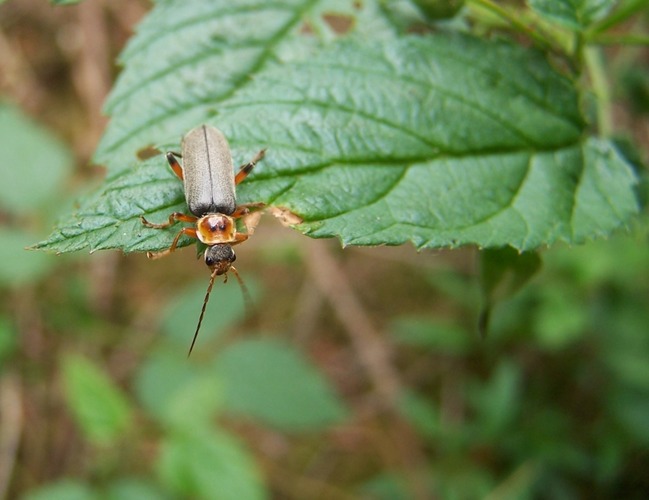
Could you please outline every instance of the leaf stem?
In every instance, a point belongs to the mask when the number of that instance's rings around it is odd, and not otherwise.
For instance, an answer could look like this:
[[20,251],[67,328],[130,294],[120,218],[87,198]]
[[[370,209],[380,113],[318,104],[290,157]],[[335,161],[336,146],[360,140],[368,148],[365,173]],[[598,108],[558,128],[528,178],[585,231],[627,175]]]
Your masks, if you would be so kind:
[[612,111],[610,86],[606,74],[606,70],[601,49],[594,47],[586,47],[583,52],[584,59],[588,73],[596,99],[597,113],[597,126],[600,135],[607,137],[611,135],[613,130],[612,121]]
[[469,0],[469,2],[480,6],[507,21],[511,26],[532,39],[540,46],[545,49],[549,50],[553,49],[552,44],[542,35],[537,31],[523,22],[515,15],[491,0]]
[[589,36],[588,43],[598,45],[649,45],[649,35],[634,33],[629,34],[614,34],[610,35],[606,34],[597,34],[590,37]]

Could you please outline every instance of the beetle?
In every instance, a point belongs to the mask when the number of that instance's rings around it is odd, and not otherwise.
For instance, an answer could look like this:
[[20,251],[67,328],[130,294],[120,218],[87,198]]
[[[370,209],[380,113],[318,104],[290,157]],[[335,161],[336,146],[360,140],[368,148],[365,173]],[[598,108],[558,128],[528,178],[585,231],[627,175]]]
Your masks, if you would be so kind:
[[[232,271],[242,288],[244,295],[248,296],[244,283],[233,264],[236,256],[232,246],[247,240],[254,228],[246,223],[246,217],[253,210],[264,207],[264,203],[253,203],[237,205],[235,187],[242,182],[265,155],[265,149],[260,150],[250,162],[241,166],[238,173],[234,175],[233,163],[228,142],[221,131],[211,125],[202,125],[189,131],[183,138],[181,144],[181,154],[167,151],[166,158],[175,175],[183,181],[185,198],[191,215],[178,212],[172,213],[166,222],[159,224],[149,222],[144,216],[139,217],[146,228],[165,229],[179,222],[193,223],[193,227],[184,227],[178,232],[169,248],[158,252],[147,252],[148,258],[155,259],[168,255],[175,250],[182,235],[197,239],[207,246],[204,255],[204,260],[211,272],[209,283],[196,329],[188,354],[193,350],[216,276],[225,275],[224,282],[227,282],[227,272]],[[246,233],[238,232],[236,224],[240,218],[246,227]],[[179,163],[178,158],[182,158],[184,164]]]

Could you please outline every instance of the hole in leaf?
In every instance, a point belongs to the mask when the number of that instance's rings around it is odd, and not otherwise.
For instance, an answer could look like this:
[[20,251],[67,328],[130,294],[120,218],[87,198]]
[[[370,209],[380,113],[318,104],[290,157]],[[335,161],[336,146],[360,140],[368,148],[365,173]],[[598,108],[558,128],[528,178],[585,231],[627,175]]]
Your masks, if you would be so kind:
[[350,16],[342,14],[332,13],[326,13],[322,15],[324,20],[331,28],[335,33],[340,34],[345,34],[349,32],[352,28],[354,24],[354,19]]
[[150,145],[136,151],[136,155],[139,160],[145,160],[161,154],[160,150]]

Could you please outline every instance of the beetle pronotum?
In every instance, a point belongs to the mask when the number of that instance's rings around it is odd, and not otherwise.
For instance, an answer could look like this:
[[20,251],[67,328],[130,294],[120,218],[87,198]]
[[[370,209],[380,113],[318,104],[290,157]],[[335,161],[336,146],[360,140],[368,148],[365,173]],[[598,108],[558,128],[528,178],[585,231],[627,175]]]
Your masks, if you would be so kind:
[[[227,282],[227,272],[231,270],[235,275],[245,294],[247,294],[246,288],[233,263],[237,259],[232,246],[240,243],[246,240],[253,228],[246,225],[245,217],[253,209],[264,207],[264,203],[253,203],[236,206],[235,186],[242,182],[252,170],[257,162],[264,157],[265,149],[260,150],[250,162],[243,165],[235,177],[229,145],[224,135],[217,128],[207,125],[203,125],[189,131],[183,138],[181,145],[182,154],[167,152],[166,157],[172,170],[183,182],[186,201],[191,215],[175,212],[170,215],[167,222],[159,224],[149,222],[142,215],[141,220],[145,226],[158,229],[168,228],[179,221],[193,223],[194,227],[185,227],[180,230],[168,249],[158,252],[147,252],[148,258],[155,259],[168,255],[175,250],[182,234],[199,240],[207,246],[204,255],[204,261],[211,271],[211,276],[194,336],[189,350],[191,354],[199,332],[209,298],[216,276],[224,275]],[[248,232],[242,233],[237,231],[236,222],[241,217]],[[183,166],[178,162],[177,157],[183,157]]]

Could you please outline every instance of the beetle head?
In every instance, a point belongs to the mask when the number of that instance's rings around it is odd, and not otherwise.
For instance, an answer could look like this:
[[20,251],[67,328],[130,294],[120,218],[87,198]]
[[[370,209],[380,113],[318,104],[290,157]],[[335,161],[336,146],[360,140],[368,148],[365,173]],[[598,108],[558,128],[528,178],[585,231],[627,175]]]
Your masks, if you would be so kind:
[[230,244],[215,244],[217,245],[208,246],[205,251],[204,258],[206,264],[212,272],[216,271],[216,275],[221,275],[226,273],[230,269],[232,264],[236,259],[235,253]]

